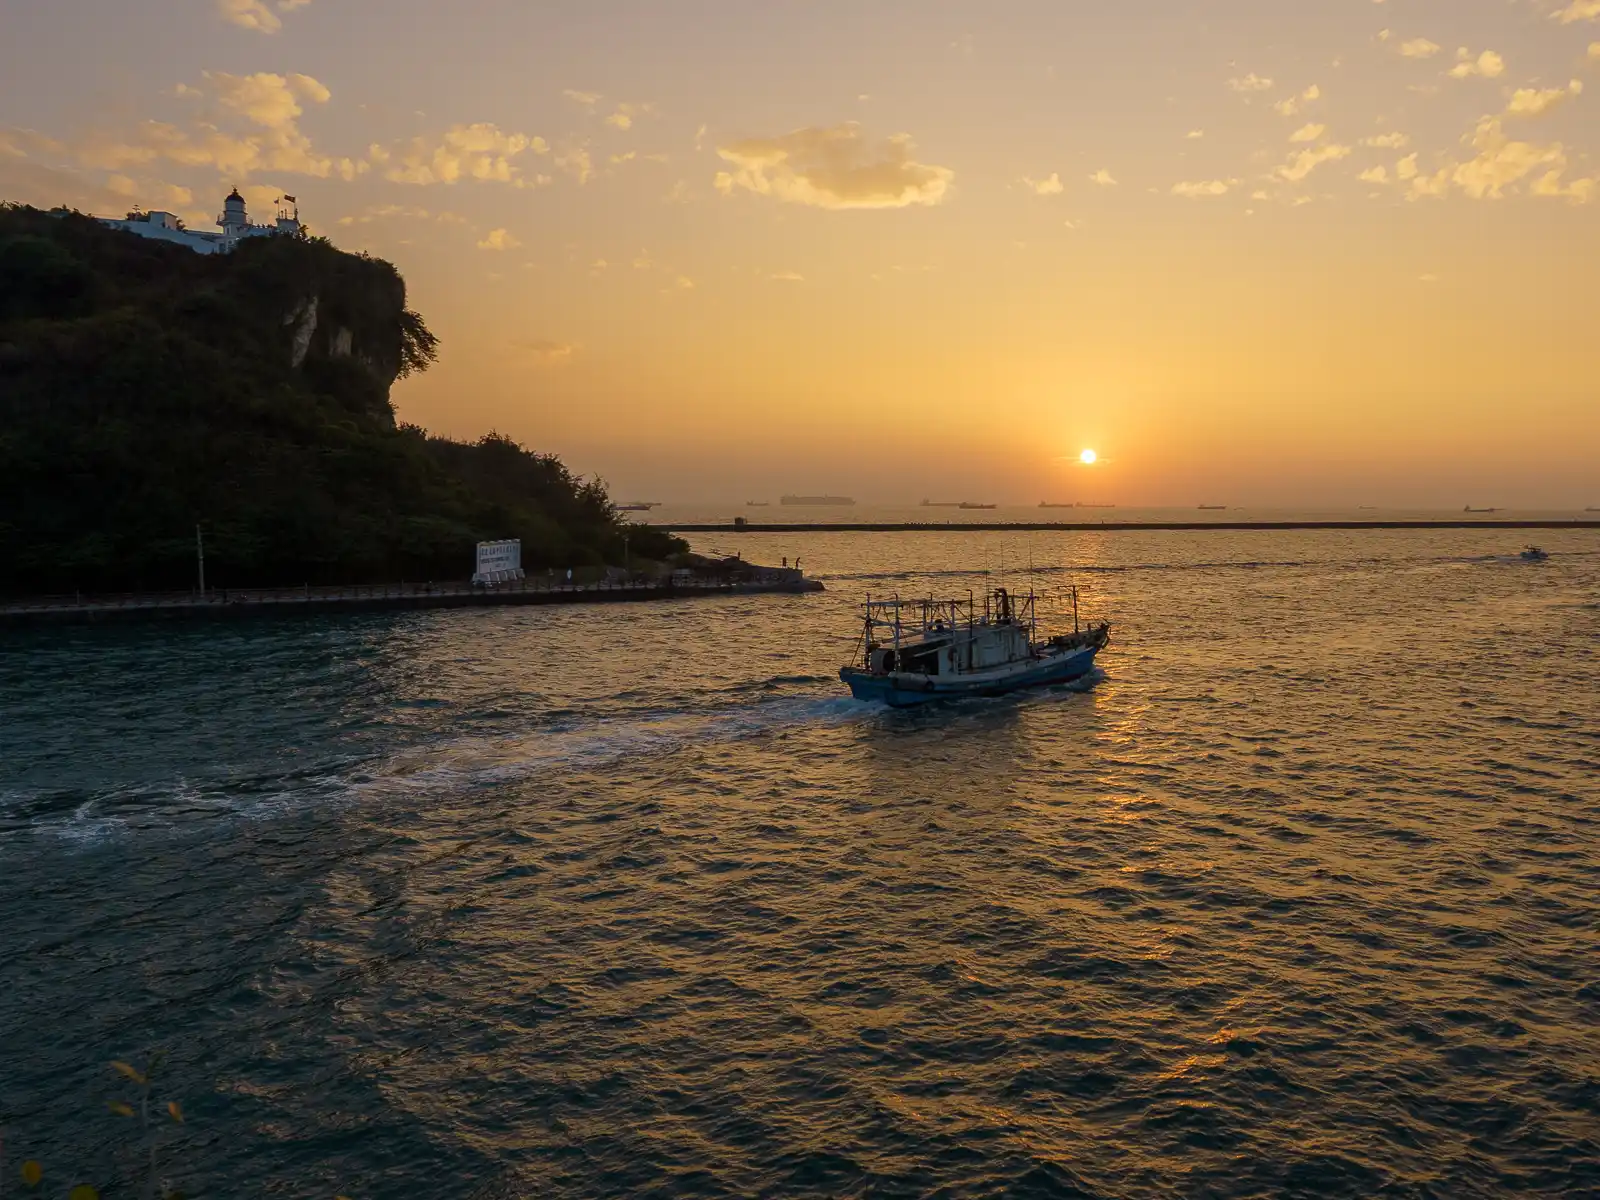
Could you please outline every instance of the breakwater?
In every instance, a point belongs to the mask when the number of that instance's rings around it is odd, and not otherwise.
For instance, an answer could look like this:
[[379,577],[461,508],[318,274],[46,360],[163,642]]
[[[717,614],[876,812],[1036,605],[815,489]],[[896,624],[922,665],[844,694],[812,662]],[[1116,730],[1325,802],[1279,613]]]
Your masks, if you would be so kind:
[[655,527],[671,533],[727,533],[970,532],[998,531],[1002,532],[1217,531],[1374,530],[1479,530],[1600,529],[1600,520],[1576,519],[1479,520],[1419,519],[1415,520],[1338,520],[1150,522],[1132,521],[1060,522],[886,522],[816,523],[663,523]]
[[213,589],[202,596],[196,592],[40,597],[0,603],[0,626],[164,619],[226,619],[252,616],[505,606],[635,602],[744,594],[799,594],[824,591],[822,583],[793,570],[770,569],[741,579],[641,580],[564,583],[532,579],[482,587],[463,582],[270,589]]

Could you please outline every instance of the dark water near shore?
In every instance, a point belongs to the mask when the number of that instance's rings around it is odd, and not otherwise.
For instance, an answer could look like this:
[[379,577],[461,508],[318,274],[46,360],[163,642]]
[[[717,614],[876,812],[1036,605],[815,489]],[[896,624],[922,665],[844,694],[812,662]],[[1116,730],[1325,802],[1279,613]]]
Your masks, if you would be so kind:
[[[508,609],[0,634],[0,1111],[8,1152],[128,1195],[127,1125],[104,1108],[121,1090],[105,1062],[167,1050],[160,1095],[182,1099],[189,1118],[162,1149],[170,1178],[192,1194],[379,1197],[800,1196],[1596,1196],[1600,1179],[1600,534],[1546,534],[1549,563],[1523,564],[1505,534],[1232,534],[747,536],[737,546],[762,562],[798,552],[829,593],[561,610]],[[1087,611],[1115,621],[1115,640],[1091,686],[911,713],[882,713],[844,699],[836,679],[862,593],[963,593],[1005,564],[1067,563],[1036,586],[1081,585]]]

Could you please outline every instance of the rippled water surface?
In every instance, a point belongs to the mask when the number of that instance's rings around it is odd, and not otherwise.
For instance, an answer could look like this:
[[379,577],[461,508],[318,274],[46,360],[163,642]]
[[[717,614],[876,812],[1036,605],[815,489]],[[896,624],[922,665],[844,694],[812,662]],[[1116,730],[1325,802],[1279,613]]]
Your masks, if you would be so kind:
[[[1600,534],[1548,534],[1548,563],[1518,562],[1514,534],[1442,533],[749,536],[720,543],[763,562],[799,552],[825,596],[0,633],[0,1113],[9,1152],[119,1191],[132,1172],[108,1061],[168,1051],[160,1088],[187,1108],[161,1151],[166,1175],[191,1194],[384,1197],[797,1196],[1480,1196],[1600,1194]],[[849,701],[836,679],[863,593],[964,593],[1005,562],[1013,585],[1081,586],[1086,612],[1114,620],[1114,642],[1090,686],[897,714]]]

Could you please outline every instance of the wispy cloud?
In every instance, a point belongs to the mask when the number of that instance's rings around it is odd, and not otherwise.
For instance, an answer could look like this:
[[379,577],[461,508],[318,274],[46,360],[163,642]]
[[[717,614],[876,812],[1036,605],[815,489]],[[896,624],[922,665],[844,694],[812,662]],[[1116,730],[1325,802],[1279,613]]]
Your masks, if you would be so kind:
[[572,343],[551,339],[533,339],[513,344],[516,348],[529,354],[539,366],[556,367],[569,365],[580,348]]
[[1351,146],[1329,144],[1298,152],[1285,165],[1278,168],[1275,173],[1278,178],[1287,182],[1301,182],[1323,163],[1339,160],[1349,156],[1352,152]]
[[1600,21],[1600,0],[1573,0],[1568,6],[1552,15],[1562,24],[1569,24],[1581,21]]
[[1237,93],[1251,93],[1271,90],[1274,86],[1274,82],[1271,78],[1261,77],[1252,72],[1241,78],[1233,78],[1228,81],[1228,86]]
[[948,168],[915,161],[911,136],[898,133],[875,145],[867,140],[856,122],[833,126],[804,128],[777,137],[748,139],[718,146],[718,154],[732,169],[716,174],[715,185],[725,196],[741,190],[787,202],[830,209],[889,208],[939,204],[945,197],[955,173]]
[[1211,180],[1209,181],[1185,181],[1172,185],[1171,194],[1192,199],[1223,196],[1238,182],[1235,180]]
[[1102,168],[1089,176],[1090,181],[1100,186],[1115,186],[1118,182],[1108,169]]
[[1063,193],[1064,187],[1058,173],[1052,172],[1048,177],[1038,180],[1025,176],[1019,181],[1036,194],[1042,196],[1058,195]]
[[1287,117],[1296,115],[1301,109],[1304,104],[1316,101],[1321,98],[1321,88],[1317,85],[1313,84],[1300,93],[1289,97],[1281,101],[1275,102],[1274,107],[1280,114]]
[[385,177],[392,181],[414,185],[453,184],[465,180],[484,182],[516,183],[522,176],[516,159],[527,153],[544,155],[550,148],[543,138],[522,133],[503,131],[493,123],[476,123],[469,125],[456,125],[436,137],[416,137],[393,151],[375,145],[369,149],[369,158],[384,169]]
[[503,251],[515,248],[522,244],[520,240],[504,228],[497,228],[492,230],[481,240],[477,244],[477,249],[489,251]]
[[1583,81],[1572,80],[1566,88],[1519,89],[1514,92],[1507,106],[1506,115],[1518,117],[1533,117],[1541,115],[1565,101],[1582,93]]
[[1326,131],[1326,125],[1313,123],[1303,126],[1294,132],[1289,139],[1292,143],[1307,143],[1317,141]]
[[367,162],[320,154],[297,124],[307,105],[326,105],[331,92],[315,78],[299,74],[280,75],[262,72],[251,75],[204,72],[199,86],[185,86],[181,95],[203,106],[200,116],[188,126],[155,121],[142,121],[131,134],[96,132],[71,150],[84,165],[116,170],[161,159],[185,166],[206,166],[240,181],[265,170],[351,180],[368,169]]
[[1495,51],[1486,50],[1474,58],[1470,51],[1463,47],[1457,51],[1458,62],[1448,72],[1451,78],[1461,79],[1477,76],[1488,78],[1497,78],[1504,73],[1505,66],[1503,57]]
[[1405,41],[1398,48],[1398,52],[1404,57],[1419,59],[1431,58],[1438,54],[1442,49],[1440,45],[1426,38],[1419,37]]
[[275,4],[269,4],[261,0],[218,0],[217,5],[220,16],[239,27],[261,33],[273,34],[282,30],[283,22],[279,14],[292,12],[309,4],[312,0],[280,0]]

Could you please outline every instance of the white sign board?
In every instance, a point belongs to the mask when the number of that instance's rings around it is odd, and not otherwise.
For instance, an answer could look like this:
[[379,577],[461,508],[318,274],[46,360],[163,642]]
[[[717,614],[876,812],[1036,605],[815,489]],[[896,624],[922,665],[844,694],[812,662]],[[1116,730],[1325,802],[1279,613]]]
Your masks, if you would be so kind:
[[521,540],[512,539],[499,541],[481,542],[477,545],[477,568],[472,580],[476,583],[498,582],[506,580],[524,578],[521,566]]

